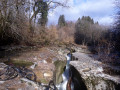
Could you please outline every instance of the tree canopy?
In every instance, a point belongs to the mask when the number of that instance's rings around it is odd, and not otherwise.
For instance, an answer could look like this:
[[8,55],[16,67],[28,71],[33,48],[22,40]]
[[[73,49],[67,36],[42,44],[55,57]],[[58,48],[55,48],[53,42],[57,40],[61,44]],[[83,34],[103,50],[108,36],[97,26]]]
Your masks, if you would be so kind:
[[84,16],[80,19],[79,17],[75,25],[75,36],[74,34],[75,42],[78,44],[93,44],[94,43],[95,45],[96,40],[97,42],[99,38],[100,40],[101,34],[102,29],[97,22],[96,24],[93,19],[89,16]]
[[66,25],[66,23],[64,15],[60,15],[60,16],[58,20],[58,27],[62,27]]

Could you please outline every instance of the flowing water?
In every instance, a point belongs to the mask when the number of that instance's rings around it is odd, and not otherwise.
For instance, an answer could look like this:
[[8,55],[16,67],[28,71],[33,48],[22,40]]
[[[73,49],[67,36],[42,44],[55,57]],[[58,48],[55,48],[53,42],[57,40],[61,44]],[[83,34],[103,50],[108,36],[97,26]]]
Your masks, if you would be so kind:
[[65,68],[65,69],[62,75],[63,82],[61,83],[60,84],[58,87],[59,90],[66,90],[67,86],[66,88],[69,78],[70,78],[70,72],[69,74],[70,70],[70,63],[69,65],[71,58],[70,59],[71,55],[69,55],[65,58],[67,58],[67,62]]
[[[67,86],[66,88],[68,82],[71,76],[72,81],[71,86],[71,90],[120,90],[120,84],[118,84],[110,80],[105,79],[101,77],[97,77],[93,75],[91,75],[87,77],[85,77],[81,76],[81,75],[77,69],[73,66],[69,64],[70,60],[69,56],[68,58],[67,56],[67,64],[66,64],[64,72],[62,74],[62,81],[58,86],[57,84],[58,90],[67,90]],[[62,63],[61,65],[63,65]]]
[[67,85],[68,84],[70,79],[71,79],[70,87],[68,87],[72,89],[70,90],[77,90],[82,89],[83,90],[87,90],[87,87],[86,87],[84,82],[81,76],[77,70],[76,70],[74,66],[73,68],[73,66],[69,64],[71,60],[71,56],[72,55],[68,54],[67,59],[67,61],[64,72],[62,74],[62,79],[63,79],[62,83],[61,83],[57,86],[58,88],[58,90],[66,90],[68,88]]

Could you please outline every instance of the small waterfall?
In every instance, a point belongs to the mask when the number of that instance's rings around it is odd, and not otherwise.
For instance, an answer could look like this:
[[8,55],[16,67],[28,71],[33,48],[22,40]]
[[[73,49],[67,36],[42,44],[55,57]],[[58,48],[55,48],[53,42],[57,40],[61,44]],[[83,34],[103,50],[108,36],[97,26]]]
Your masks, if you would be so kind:
[[70,65],[69,64],[71,60],[71,54],[67,54],[66,59],[67,57],[67,63],[65,67],[65,70],[62,75],[63,81],[60,85],[60,86],[59,90],[66,90],[68,81],[69,81],[70,75],[69,71],[70,73],[69,69],[70,71]]
[[[92,76],[83,77],[83,73],[79,74],[81,73],[73,66],[71,64],[70,66],[71,56],[69,53],[67,56],[67,63],[66,63],[63,61],[58,61],[54,62],[57,64],[55,65],[58,71],[56,71],[58,72],[54,74],[56,74],[56,79],[57,79],[59,80],[55,80],[57,88],[59,89],[57,90],[119,90],[120,86],[120,84],[117,84],[114,82],[100,77]],[[67,85],[68,87],[72,89],[68,89]],[[82,74],[82,76],[80,75]],[[68,84],[69,82],[69,85]]]
[[[65,69],[62,75],[63,79],[63,82],[59,85],[59,89],[57,90],[79,90],[79,89],[83,90],[87,90],[87,89],[83,80],[81,76],[77,70],[76,70],[74,66],[73,68],[73,66],[69,64],[71,60],[72,55],[69,53],[69,55],[68,53],[66,57],[67,59],[67,63],[65,67]],[[68,89],[69,88],[71,89]]]

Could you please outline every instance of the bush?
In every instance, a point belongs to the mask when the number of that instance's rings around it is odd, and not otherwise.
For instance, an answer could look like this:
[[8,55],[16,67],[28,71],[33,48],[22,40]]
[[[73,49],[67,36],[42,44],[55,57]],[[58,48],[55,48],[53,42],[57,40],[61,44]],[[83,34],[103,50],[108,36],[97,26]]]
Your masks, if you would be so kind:
[[1,13],[0,14],[0,43],[1,45],[14,43],[17,44],[22,42],[26,42],[29,40],[28,33],[29,35],[28,30],[29,30],[28,26],[27,22],[28,24],[26,17],[24,15],[20,14],[17,16],[12,13],[16,13],[15,12],[10,10],[7,14],[6,16]]

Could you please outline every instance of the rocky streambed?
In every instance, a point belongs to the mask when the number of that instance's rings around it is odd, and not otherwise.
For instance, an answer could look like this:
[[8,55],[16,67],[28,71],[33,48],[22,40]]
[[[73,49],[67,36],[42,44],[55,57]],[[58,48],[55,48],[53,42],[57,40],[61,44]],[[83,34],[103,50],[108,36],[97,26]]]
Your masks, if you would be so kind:
[[[62,82],[62,78],[61,76],[64,70],[64,67],[66,63],[66,57],[65,59],[66,54],[70,51],[64,46],[59,46],[61,47],[47,47],[33,51],[28,52],[23,54],[24,53],[20,53],[18,56],[12,57],[11,58],[13,59],[30,61],[36,64],[37,65],[33,65],[30,67],[29,68],[33,70],[37,76],[37,82],[33,82],[24,78],[21,78],[19,77],[10,81],[0,82],[0,88],[4,90],[43,90],[47,90],[47,86],[50,80],[54,80],[55,83],[58,84]],[[90,57],[90,52],[84,49],[83,49],[79,46],[72,46],[72,48],[77,52],[73,53],[74,58],[74,61],[70,61],[72,72],[76,72],[78,76],[74,76],[79,80],[80,85],[84,85],[84,83],[88,90],[119,90],[120,86],[120,77],[119,75],[113,76],[106,74],[103,71],[102,63],[98,61],[94,60],[94,58]]]
[[[79,87],[79,89],[84,90],[86,90],[82,88],[85,87],[86,86],[88,90],[119,90],[120,86],[120,75],[113,75],[105,74],[104,71],[103,66],[106,66],[103,63],[96,60],[94,59],[96,58],[91,57],[91,53],[90,52],[79,47],[79,48],[74,47],[74,48],[76,52],[74,53],[73,54],[73,61],[70,61],[71,69],[73,73],[76,78],[77,79],[81,82],[78,82],[81,84],[78,84],[83,86],[83,87]],[[64,52],[64,54],[63,57],[65,54]],[[78,73],[80,74],[75,74]],[[120,68],[119,69],[120,71]],[[85,83],[85,86],[84,85]]]

